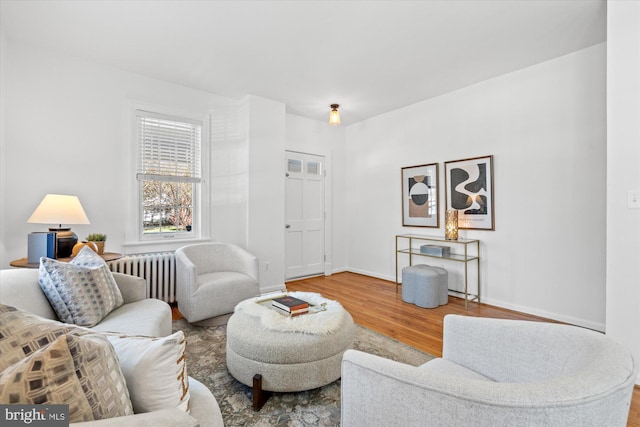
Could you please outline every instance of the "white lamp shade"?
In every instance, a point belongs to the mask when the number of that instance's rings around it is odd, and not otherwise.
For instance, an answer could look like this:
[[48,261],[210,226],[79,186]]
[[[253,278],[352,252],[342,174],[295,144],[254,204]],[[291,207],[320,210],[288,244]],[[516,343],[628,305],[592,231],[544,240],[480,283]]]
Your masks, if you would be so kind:
[[51,194],[47,194],[29,218],[27,223],[50,224],[91,224],[77,196]]

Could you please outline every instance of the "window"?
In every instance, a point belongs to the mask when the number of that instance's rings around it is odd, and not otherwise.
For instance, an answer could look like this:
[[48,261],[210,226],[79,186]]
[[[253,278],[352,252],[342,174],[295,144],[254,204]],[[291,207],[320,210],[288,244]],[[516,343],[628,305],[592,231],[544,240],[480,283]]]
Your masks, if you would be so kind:
[[190,238],[200,236],[199,231],[194,229],[199,222],[197,217],[199,213],[197,203],[202,177],[201,169],[202,121],[175,117],[140,110],[136,110],[136,132],[139,152],[137,166],[139,213],[138,220],[141,240],[174,237]]

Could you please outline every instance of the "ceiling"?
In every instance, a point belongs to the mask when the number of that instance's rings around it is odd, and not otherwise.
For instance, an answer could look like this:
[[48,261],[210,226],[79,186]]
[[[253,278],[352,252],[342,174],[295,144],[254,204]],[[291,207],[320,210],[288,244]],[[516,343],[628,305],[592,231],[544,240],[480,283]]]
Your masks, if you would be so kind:
[[34,1],[0,0],[0,24],[6,38],[43,46],[133,72],[236,99],[252,94],[283,102],[289,113],[324,121],[328,119],[329,103],[340,103],[343,124],[347,125],[506,73],[602,42],[606,39],[606,0],[494,0],[354,1],[95,1]]

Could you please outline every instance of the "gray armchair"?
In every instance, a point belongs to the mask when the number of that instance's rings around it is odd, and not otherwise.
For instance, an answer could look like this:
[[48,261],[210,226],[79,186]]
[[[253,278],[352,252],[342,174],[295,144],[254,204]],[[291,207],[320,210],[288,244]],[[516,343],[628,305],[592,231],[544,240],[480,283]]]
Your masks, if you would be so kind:
[[176,262],[176,295],[178,308],[182,315],[191,323],[233,312],[235,305],[242,300],[252,297],[259,293],[258,258],[238,246],[228,243],[214,242],[184,246],[175,252]]
[[342,426],[465,426],[626,426],[637,368],[629,351],[603,334],[568,325],[447,315],[444,321],[443,355],[417,368],[354,350],[348,350],[342,359]]

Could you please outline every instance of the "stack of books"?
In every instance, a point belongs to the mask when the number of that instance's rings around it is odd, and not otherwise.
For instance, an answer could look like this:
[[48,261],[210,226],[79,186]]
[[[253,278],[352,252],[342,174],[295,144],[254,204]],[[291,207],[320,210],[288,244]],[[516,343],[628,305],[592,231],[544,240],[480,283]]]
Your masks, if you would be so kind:
[[292,316],[296,316],[308,313],[309,311],[309,303],[300,299],[290,296],[284,296],[282,297],[274,298],[272,301],[273,308],[281,312],[286,315]]

